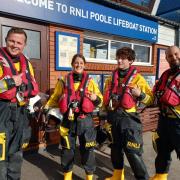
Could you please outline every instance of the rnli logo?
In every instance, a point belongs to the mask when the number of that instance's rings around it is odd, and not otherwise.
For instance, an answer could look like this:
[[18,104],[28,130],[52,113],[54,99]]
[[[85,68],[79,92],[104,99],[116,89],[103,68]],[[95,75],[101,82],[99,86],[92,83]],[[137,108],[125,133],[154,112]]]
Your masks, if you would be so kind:
[[85,145],[86,148],[91,147],[92,147],[96,146],[96,142],[94,141],[90,142],[87,142]]
[[140,144],[128,141],[127,146],[132,148],[139,149],[140,148]]

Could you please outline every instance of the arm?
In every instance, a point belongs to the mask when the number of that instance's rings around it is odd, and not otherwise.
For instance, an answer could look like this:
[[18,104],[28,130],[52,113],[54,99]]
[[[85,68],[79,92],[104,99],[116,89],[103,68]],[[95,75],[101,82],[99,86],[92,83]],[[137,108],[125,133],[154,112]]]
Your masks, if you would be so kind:
[[0,93],[2,93],[16,86],[16,82],[13,78],[9,77],[3,77],[3,68],[0,64]]
[[103,98],[103,97],[98,87],[98,85],[94,82],[95,81],[91,79],[88,86],[89,96],[89,97],[93,102],[94,105],[97,106],[101,107],[102,106]]
[[58,105],[59,99],[63,93],[63,89],[64,83],[62,79],[60,81],[59,79],[56,85],[53,93],[48,101],[45,106],[45,109],[48,109],[49,107],[53,107],[51,108],[56,107],[57,109]]
[[131,91],[133,96],[137,98],[136,99],[146,105],[151,105],[153,102],[153,95],[152,91],[150,87],[144,78],[144,77],[139,74],[133,79],[132,83],[132,87]]

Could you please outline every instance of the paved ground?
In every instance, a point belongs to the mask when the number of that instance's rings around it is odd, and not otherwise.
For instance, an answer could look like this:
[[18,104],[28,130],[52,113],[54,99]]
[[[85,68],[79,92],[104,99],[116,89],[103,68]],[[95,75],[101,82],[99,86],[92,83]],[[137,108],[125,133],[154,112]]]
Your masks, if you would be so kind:
[[[47,151],[45,151],[38,153],[34,153],[27,152],[29,153],[25,154],[24,159],[22,170],[22,180],[63,180],[63,174],[60,167],[60,160],[59,156],[61,151],[57,148],[59,147],[52,146],[47,149]],[[94,179],[100,180],[104,180],[105,177],[110,176],[112,172],[112,168],[110,159],[108,153],[109,155],[110,150],[108,149],[107,148],[105,153],[101,153],[98,151],[96,151],[97,168]],[[145,163],[147,166],[150,176],[152,176],[154,172],[154,163],[155,153],[153,149],[152,150],[151,138],[151,134],[149,131],[148,133],[144,133],[143,137],[144,139],[144,159]],[[173,161],[168,178],[168,180],[179,180],[180,173],[179,168],[180,168],[179,159],[178,161],[174,152],[172,156]],[[73,180],[84,180],[85,178],[85,174],[80,164],[80,160],[78,150],[77,152],[76,161],[74,166],[73,173]],[[125,179],[128,180],[134,180],[134,178],[130,167],[126,159],[125,164]]]

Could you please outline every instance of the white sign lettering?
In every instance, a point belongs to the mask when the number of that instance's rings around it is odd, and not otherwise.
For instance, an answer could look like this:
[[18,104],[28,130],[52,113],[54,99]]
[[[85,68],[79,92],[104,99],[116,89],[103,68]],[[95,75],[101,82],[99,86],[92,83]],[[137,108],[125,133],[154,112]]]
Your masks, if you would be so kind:
[[24,3],[28,5],[31,5],[36,6],[41,8],[42,7],[50,10],[54,10],[54,1],[52,0],[17,0],[17,2]]
[[130,21],[130,18],[128,19],[121,17],[118,18],[118,15],[112,15],[110,16],[108,15],[104,12],[97,12],[95,10],[91,11],[90,9],[80,8],[76,7],[71,4],[66,3],[66,1],[61,1],[64,3],[60,3],[60,1],[56,0],[15,0],[19,3],[22,3],[27,5],[29,6],[33,6],[41,8],[44,8],[55,12],[56,14],[57,12],[60,13],[67,14],[67,16],[72,16],[89,20],[90,21],[99,22],[97,23],[102,23],[116,27],[137,31],[153,35],[157,35],[158,31],[158,30],[155,26],[155,28],[144,25],[143,26],[143,21],[138,22],[140,23]]

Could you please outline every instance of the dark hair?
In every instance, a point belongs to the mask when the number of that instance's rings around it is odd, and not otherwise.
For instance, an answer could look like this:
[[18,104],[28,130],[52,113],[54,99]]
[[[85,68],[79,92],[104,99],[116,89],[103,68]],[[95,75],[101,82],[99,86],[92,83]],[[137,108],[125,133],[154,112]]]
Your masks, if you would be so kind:
[[77,53],[79,54],[75,54],[72,59],[71,64],[72,66],[77,57],[82,58],[85,64],[86,62],[85,57],[81,54]]
[[129,47],[125,47],[118,49],[116,52],[116,59],[123,58],[121,59],[126,59],[126,58],[130,61],[134,61],[135,59],[135,55],[136,57],[135,51]]
[[25,31],[21,28],[17,27],[12,27],[8,32],[6,38],[5,39],[7,43],[7,40],[10,35],[11,34],[15,34],[13,33],[18,34],[24,34],[25,38],[25,44],[27,41],[27,35]]

